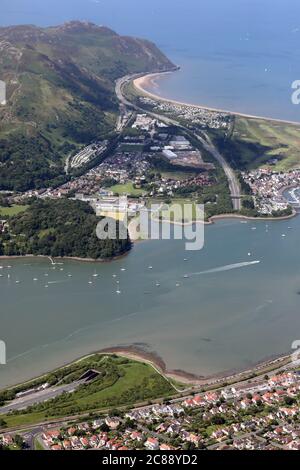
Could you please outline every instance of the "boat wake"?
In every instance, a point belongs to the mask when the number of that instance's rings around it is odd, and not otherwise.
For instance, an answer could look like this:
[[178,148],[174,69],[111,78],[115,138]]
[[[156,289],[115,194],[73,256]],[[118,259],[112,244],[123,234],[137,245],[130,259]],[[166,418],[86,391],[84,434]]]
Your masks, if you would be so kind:
[[255,260],[257,261],[245,262],[237,263],[211,269],[199,272],[191,273],[190,272],[189,276],[194,276],[222,272],[229,271],[235,269],[237,269],[253,265],[256,265],[260,263],[260,260]]

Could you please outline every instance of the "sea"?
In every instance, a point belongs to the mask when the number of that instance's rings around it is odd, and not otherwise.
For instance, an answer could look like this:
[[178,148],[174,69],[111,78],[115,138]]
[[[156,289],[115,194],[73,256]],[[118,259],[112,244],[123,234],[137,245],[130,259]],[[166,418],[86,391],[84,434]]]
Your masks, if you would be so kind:
[[129,255],[110,263],[89,263],[65,260],[63,264],[53,265],[49,259],[0,260],[0,338],[7,344],[7,364],[0,366],[0,388],[33,377],[87,354],[108,347],[133,345],[140,349],[154,352],[162,358],[169,369],[177,369],[205,376],[228,371],[246,369],[264,359],[291,352],[293,343],[300,338],[300,255],[299,246],[300,216],[286,221],[257,221],[223,220],[211,225],[206,225],[204,247],[198,251],[186,251],[184,240],[155,240],[136,243]]
[[300,78],[300,0],[152,0],[150,2],[135,0],[1,0],[0,15],[0,25],[29,23],[43,26],[59,24],[72,19],[86,20],[109,26],[121,34],[143,37],[155,42],[181,70],[161,80],[154,87],[154,91],[162,96],[192,103],[244,113],[300,122],[300,105],[292,104],[292,83]]

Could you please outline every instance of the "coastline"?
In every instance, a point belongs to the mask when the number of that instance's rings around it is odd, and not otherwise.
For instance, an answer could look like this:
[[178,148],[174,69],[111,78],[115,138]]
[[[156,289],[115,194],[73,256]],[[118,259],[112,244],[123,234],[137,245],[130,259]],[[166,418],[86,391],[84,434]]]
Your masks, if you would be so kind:
[[231,111],[219,108],[209,107],[204,105],[178,101],[178,100],[166,98],[162,96],[158,95],[151,91],[147,89],[148,86],[155,83],[155,80],[159,79],[178,70],[176,70],[161,72],[149,73],[137,78],[132,79],[133,86],[141,93],[152,99],[164,102],[171,103],[175,105],[186,106],[198,109],[206,110],[212,112],[227,114],[233,116],[237,116],[252,119],[288,124],[300,127],[300,122],[280,119],[264,116],[260,116],[243,113],[236,111]]
[[[64,260],[91,263],[107,263],[121,259],[126,256],[130,253],[131,249],[119,255],[117,255],[111,258],[103,259],[84,258],[76,257],[52,257],[52,259],[55,260],[63,261]],[[0,261],[2,260],[21,259],[25,258],[26,259],[50,259],[51,257],[46,255],[38,255],[29,254],[25,255],[1,255],[0,257]]]
[[151,366],[160,374],[168,380],[177,382],[188,387],[181,392],[190,391],[194,389],[201,388],[213,389],[223,387],[224,383],[231,384],[235,384],[246,381],[256,376],[260,376],[270,372],[275,371],[287,365],[291,362],[291,358],[290,354],[280,354],[258,361],[251,366],[245,368],[228,370],[223,371],[210,375],[200,375],[183,370],[177,369],[168,369],[164,360],[157,352],[144,350],[134,345],[128,345],[124,346],[118,346],[105,348],[91,352],[82,356],[78,357],[71,361],[65,362],[53,369],[44,371],[39,375],[31,377],[23,381],[1,388],[0,391],[13,389],[17,387],[24,386],[44,377],[51,373],[65,368],[73,364],[80,362],[97,354],[110,355],[114,355],[147,364]]
[[125,347],[117,346],[116,347],[106,348],[99,351],[99,353],[109,354],[113,354],[130,359],[136,360],[150,364],[166,377],[171,380],[177,381],[187,385],[204,387],[219,386],[228,381],[234,383],[245,381],[252,375],[257,373],[260,375],[264,374],[266,370],[276,370],[290,362],[290,355],[285,353],[258,361],[252,367],[240,369],[235,369],[221,372],[211,375],[202,376],[187,371],[175,369],[168,369],[163,359],[155,352],[144,351],[134,346],[129,346]]

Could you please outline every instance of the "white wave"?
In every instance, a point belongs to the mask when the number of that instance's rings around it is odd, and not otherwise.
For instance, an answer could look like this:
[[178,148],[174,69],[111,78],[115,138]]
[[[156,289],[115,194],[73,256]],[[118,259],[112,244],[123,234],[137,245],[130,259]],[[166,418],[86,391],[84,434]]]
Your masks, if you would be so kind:
[[215,273],[233,270],[233,269],[237,269],[253,265],[259,264],[261,260],[255,260],[257,261],[245,262],[237,263],[211,269],[205,271],[197,272],[189,274],[189,276],[194,276],[198,275]]
[[59,280],[55,281],[48,281],[48,284],[59,284],[67,282],[66,280]]

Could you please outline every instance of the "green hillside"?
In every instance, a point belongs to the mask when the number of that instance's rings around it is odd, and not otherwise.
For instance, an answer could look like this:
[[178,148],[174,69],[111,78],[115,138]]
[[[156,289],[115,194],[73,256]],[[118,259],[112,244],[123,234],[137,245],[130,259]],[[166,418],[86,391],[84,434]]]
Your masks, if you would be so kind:
[[121,76],[131,73],[167,69],[173,64],[149,41],[120,36],[108,28],[100,27],[90,23],[70,22],[58,27],[40,28],[33,26],[21,26],[0,28],[0,79],[7,83],[7,106],[0,106],[0,190],[15,190],[22,191],[33,188],[38,188],[58,183],[64,179],[64,160],[68,154],[80,146],[105,137],[114,130],[118,109],[118,105],[114,92],[114,81]]

